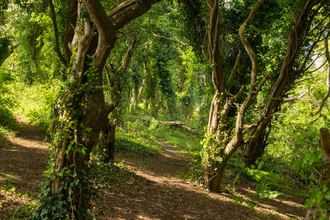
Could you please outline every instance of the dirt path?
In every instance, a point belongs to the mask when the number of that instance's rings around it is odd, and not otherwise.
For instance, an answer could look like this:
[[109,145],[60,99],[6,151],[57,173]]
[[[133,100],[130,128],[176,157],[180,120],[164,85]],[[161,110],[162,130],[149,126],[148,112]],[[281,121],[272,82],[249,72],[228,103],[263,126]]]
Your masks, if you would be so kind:
[[[228,193],[217,194],[208,192],[196,184],[185,181],[180,177],[189,170],[189,165],[183,156],[178,153],[177,149],[164,143],[159,139],[159,144],[164,149],[162,153],[150,158],[134,156],[127,154],[117,155],[116,160],[122,161],[119,166],[128,168],[132,172],[118,173],[114,175],[124,176],[100,191],[101,204],[105,206],[104,216],[97,218],[114,220],[125,219],[150,219],[154,220],[191,219],[201,220],[226,219],[230,220],[251,219],[303,219],[305,212],[302,208],[301,201],[287,197],[281,200],[269,200],[262,202],[255,212],[244,205],[235,204]],[[11,215],[21,207],[35,199],[40,188],[39,183],[44,179],[43,174],[47,166],[47,159],[50,152],[48,148],[49,142],[44,142],[46,135],[33,125],[29,125],[25,119],[18,117],[19,126],[18,133],[6,143],[0,143],[0,186],[5,188],[16,187],[16,191],[9,192],[0,189],[0,219],[11,219]],[[247,187],[238,189],[242,193],[251,190]],[[17,193],[29,193],[29,198],[25,198]]]
[[[17,116],[18,130],[15,136],[9,137],[8,141],[0,144],[0,187],[4,187],[5,190],[0,190],[0,219],[6,219],[14,213],[25,203],[27,203],[36,198],[40,189],[39,184],[44,178],[43,174],[47,166],[47,161],[50,151],[48,148],[49,144],[49,138],[45,142],[46,134],[38,129],[35,125],[28,124],[26,119]],[[29,198],[20,195],[28,193]],[[8,194],[7,189],[14,187]]]
[[[208,192],[196,184],[184,181],[179,175],[187,172],[189,168],[188,164],[175,148],[166,144],[159,140],[159,143],[164,149],[163,153],[152,158],[132,157],[129,155],[120,155],[116,158],[123,161],[122,166],[128,166],[134,173],[128,182],[124,183],[119,187],[113,186],[102,195],[102,200],[107,207],[106,216],[101,219],[159,219],[163,220],[182,219],[210,220],[215,219],[225,219],[232,220],[249,219],[253,220],[260,219],[302,219],[306,212],[302,209],[302,205],[288,197],[281,200],[264,200],[254,212],[245,205],[236,205],[228,193],[217,194]],[[250,191],[252,190],[242,188],[238,191]]]

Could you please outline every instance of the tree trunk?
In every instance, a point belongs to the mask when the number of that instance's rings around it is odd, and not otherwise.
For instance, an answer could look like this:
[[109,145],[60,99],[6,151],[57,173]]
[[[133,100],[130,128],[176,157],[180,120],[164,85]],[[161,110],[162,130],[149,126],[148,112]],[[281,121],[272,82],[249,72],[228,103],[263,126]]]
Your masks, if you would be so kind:
[[[305,68],[307,61],[308,55],[299,71],[292,72],[294,64],[309,31],[313,20],[322,6],[321,3],[316,11],[312,11],[312,8],[320,2],[319,0],[306,1],[302,1],[297,10],[294,20],[291,33],[288,39],[288,44],[286,54],[277,81],[271,91],[264,110],[250,131],[248,136],[243,139],[243,135],[247,132],[243,130],[245,113],[254,101],[261,90],[266,81],[271,77],[271,73],[267,75],[257,84],[257,78],[259,71],[258,57],[255,53],[250,43],[246,30],[253,22],[256,14],[260,7],[264,4],[265,0],[258,0],[250,11],[249,15],[239,28],[239,35],[242,43],[252,63],[252,67],[249,90],[247,97],[241,105],[235,104],[238,110],[236,120],[235,134],[230,134],[231,128],[226,133],[224,129],[226,125],[229,110],[236,100],[240,98],[243,92],[244,84],[234,98],[230,99],[225,94],[230,90],[235,74],[239,66],[239,54],[227,84],[225,81],[222,60],[219,50],[219,25],[220,21],[219,4],[219,0],[207,0],[209,8],[209,58],[212,65],[212,80],[216,92],[212,101],[211,106],[208,128],[208,138],[204,147],[205,155],[205,178],[206,186],[211,190],[219,190],[219,185],[223,176],[224,168],[231,155],[241,146],[250,142],[250,147],[259,147],[248,151],[255,158],[262,154],[264,145],[262,135],[269,123],[273,115],[279,108],[284,95],[288,92],[295,79]],[[227,138],[233,136],[230,142]],[[315,47],[311,46],[310,51]]]
[[149,99],[147,94],[145,101],[145,110],[148,110],[149,104]]
[[105,136],[107,137],[103,137],[102,141],[102,145],[108,148],[107,149],[108,154],[106,158],[106,162],[109,162],[114,161],[115,151],[115,134],[117,122],[117,120],[113,120],[109,125],[109,130],[107,135]]
[[[254,164],[257,158],[261,157],[264,151],[265,145],[265,140],[263,140],[263,134],[271,122],[274,113],[278,111],[282,103],[283,98],[292,86],[294,84],[294,80],[299,76],[300,71],[293,71],[293,68],[304,41],[311,27],[312,22],[317,13],[313,12],[312,9],[320,1],[316,0],[311,1],[303,1],[297,10],[296,16],[294,19],[294,24],[289,37],[288,38],[288,43],[286,53],[277,81],[272,88],[268,99],[263,111],[260,115],[253,129],[249,131],[250,135],[247,139],[249,144],[245,156],[245,160],[248,161],[248,165]],[[299,69],[305,70],[307,61],[304,61]],[[306,55],[306,59],[310,58]],[[311,49],[313,49],[312,45]]]
[[268,144],[268,137],[271,131],[271,122],[269,122],[268,126],[268,130],[263,130],[261,134],[257,139],[253,139],[249,140],[245,147],[247,149],[246,150],[243,155],[244,162],[246,167],[251,167],[251,165],[255,165],[255,162],[263,156],[265,149]]
[[[114,160],[115,151],[114,149],[116,140],[115,135],[116,124],[119,120],[121,114],[122,104],[122,100],[123,86],[121,80],[122,76],[125,75],[135,51],[141,40],[137,41],[136,36],[131,36],[131,44],[128,49],[124,58],[124,60],[120,67],[116,70],[110,67],[108,68],[112,74],[112,77],[110,77],[109,71],[106,75],[109,90],[111,95],[111,99],[115,102],[114,110],[112,116],[112,121],[109,125],[109,131],[105,142],[103,142],[103,146],[108,150],[108,154],[107,161]],[[130,99],[128,96],[128,100]],[[128,105],[129,108],[129,102]]]
[[144,90],[145,83],[145,79],[144,78],[140,89],[139,91],[138,98],[137,106],[139,103],[141,103],[143,90]]
[[265,0],[259,0],[252,9],[248,17],[241,26],[239,32],[241,40],[252,62],[252,69],[250,85],[248,96],[240,107],[237,105],[238,113],[236,121],[236,128],[234,137],[229,141],[231,127],[227,133],[225,133],[227,119],[229,111],[234,102],[242,96],[244,89],[243,85],[233,98],[227,98],[227,93],[230,89],[235,75],[238,69],[241,55],[241,50],[239,52],[227,85],[225,78],[225,72],[223,67],[219,49],[219,31],[220,25],[219,0],[207,0],[209,8],[209,47],[208,47],[210,63],[212,64],[212,79],[215,90],[215,94],[212,101],[211,106],[208,127],[208,136],[209,140],[205,149],[205,165],[204,163],[205,173],[204,177],[207,188],[216,192],[220,192],[221,183],[223,176],[225,167],[229,159],[232,155],[243,143],[243,128],[245,112],[252,103],[256,97],[256,94],[260,91],[262,86],[267,79],[266,76],[260,83],[258,89],[255,88],[258,69],[258,61],[256,56],[247,39],[245,29],[253,23],[254,16]]
[[[57,198],[63,207],[63,216],[60,218],[85,219],[89,219],[89,200],[93,196],[91,191],[93,184],[90,178],[90,170],[89,163],[90,155],[95,143],[99,141],[100,132],[112,135],[116,126],[110,125],[108,117],[109,113],[114,110],[115,103],[105,103],[103,91],[102,74],[105,63],[117,39],[123,35],[117,31],[130,21],[140,16],[149,10],[152,5],[160,0],[144,0],[140,1],[132,0],[125,1],[114,9],[107,15],[99,0],[84,0],[84,4],[78,1],[78,17],[82,17],[82,23],[77,24],[75,34],[72,40],[69,44],[69,48],[72,50],[78,45],[75,54],[70,80],[65,90],[63,90],[56,104],[56,110],[60,116],[56,128],[57,133],[53,142],[55,153],[52,158],[52,165],[49,177],[50,181],[51,194],[41,199],[40,216],[44,213],[43,207],[49,207],[48,202],[50,198]],[[60,210],[54,210],[51,207],[46,214],[52,216]],[[86,7],[88,12],[83,15],[79,15],[82,7]],[[106,137],[111,142],[113,136]],[[53,15],[53,21],[57,20]],[[93,19],[93,25],[89,21]]]
[[[324,180],[325,178],[327,184],[329,184],[330,174],[330,139],[329,132],[327,128],[321,128],[320,131],[320,137],[321,147],[323,154],[323,155],[322,159],[324,164],[325,169],[325,173]],[[318,208],[317,204],[313,205],[307,212],[305,220],[320,220],[322,215],[322,214],[326,214],[328,220],[330,218],[330,214],[328,210],[329,202],[326,206],[326,213],[321,213],[318,209]],[[314,217],[315,214],[315,219]]]

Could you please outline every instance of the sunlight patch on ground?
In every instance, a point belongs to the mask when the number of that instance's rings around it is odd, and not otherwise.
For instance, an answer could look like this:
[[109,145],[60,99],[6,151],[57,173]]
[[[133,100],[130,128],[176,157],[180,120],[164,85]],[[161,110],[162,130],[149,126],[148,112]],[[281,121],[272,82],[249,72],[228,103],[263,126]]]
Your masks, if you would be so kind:
[[14,176],[14,175],[2,173],[0,176],[0,182],[2,181],[6,181],[10,183],[15,182],[17,181],[15,180],[21,180],[21,178],[17,177]]

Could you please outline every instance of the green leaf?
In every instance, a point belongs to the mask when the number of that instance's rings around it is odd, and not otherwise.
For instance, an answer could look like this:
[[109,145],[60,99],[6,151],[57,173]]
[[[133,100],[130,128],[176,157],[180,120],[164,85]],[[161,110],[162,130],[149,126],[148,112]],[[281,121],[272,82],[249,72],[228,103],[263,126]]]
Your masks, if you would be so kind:
[[255,205],[253,203],[248,201],[247,203],[249,208],[254,209]]
[[261,160],[258,164],[257,168],[259,171],[264,164],[263,160],[262,162]]

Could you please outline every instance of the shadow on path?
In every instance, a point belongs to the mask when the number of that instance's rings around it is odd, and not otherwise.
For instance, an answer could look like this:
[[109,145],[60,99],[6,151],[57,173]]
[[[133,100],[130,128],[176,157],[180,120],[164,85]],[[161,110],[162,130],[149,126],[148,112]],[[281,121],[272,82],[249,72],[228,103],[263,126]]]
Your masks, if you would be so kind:
[[44,178],[43,174],[47,167],[47,163],[50,152],[48,148],[50,139],[43,141],[48,136],[34,125],[28,124],[26,120],[18,116],[17,115],[18,127],[18,131],[16,135],[8,138],[8,140],[0,145],[0,185],[18,187],[22,193],[28,192],[37,195],[40,189],[39,184]]
[[[163,153],[151,158],[140,157],[136,156],[133,157],[127,154],[117,156],[119,160],[123,161],[122,166],[126,166],[134,172],[126,182],[121,182],[119,186],[114,183],[106,190],[102,190],[102,202],[106,207],[105,216],[100,219],[159,219],[163,220],[182,219],[203,219],[207,220],[212,219],[226,219],[230,220],[243,219],[271,219],[275,220],[284,219],[303,219],[304,211],[295,206],[289,206],[293,211],[288,213],[284,212],[279,206],[278,202],[271,203],[277,207],[264,208],[258,207],[255,212],[243,205],[235,204],[228,194],[222,194],[210,193],[197,186],[180,179],[180,173],[189,171],[189,167],[183,156],[179,154],[175,148],[159,140],[159,144],[165,149]],[[280,211],[281,213],[273,211],[275,210]],[[299,213],[303,214],[300,217]]]

